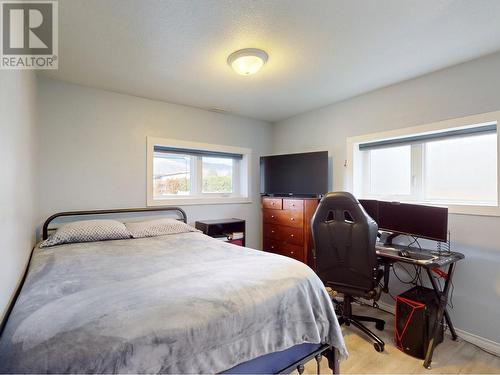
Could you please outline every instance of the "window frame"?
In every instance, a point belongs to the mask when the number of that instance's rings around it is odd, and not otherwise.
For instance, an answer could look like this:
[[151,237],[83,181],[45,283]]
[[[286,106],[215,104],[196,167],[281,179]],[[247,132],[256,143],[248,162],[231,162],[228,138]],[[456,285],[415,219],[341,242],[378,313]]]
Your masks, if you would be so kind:
[[[448,207],[449,213],[488,216],[500,216],[500,133],[498,129],[500,125],[500,111],[492,112],[435,122],[429,124],[369,134],[347,138],[346,145],[346,173],[345,186],[346,190],[351,191],[357,196],[365,198],[370,198],[363,192],[363,183],[367,179],[363,177],[363,158],[366,158],[366,152],[359,151],[359,143],[378,141],[405,137],[443,132],[449,130],[469,128],[497,122],[497,206],[493,206],[466,204],[468,205],[449,204],[425,201],[423,195],[424,188],[421,181],[417,181],[412,187],[415,185],[421,186],[420,191],[412,191],[410,200],[402,196],[400,202],[417,203]],[[411,147],[416,147],[418,152],[412,152],[412,176],[414,176],[415,168],[421,171],[415,175],[423,178],[423,158],[424,146],[421,144],[416,144]],[[377,198],[383,200],[383,197],[372,197]],[[419,156],[413,160],[414,155]]]
[[[172,139],[153,137],[147,137],[147,206],[184,205],[219,204],[251,203],[251,170],[250,166],[252,153],[252,149],[232,146],[210,144]],[[238,160],[238,167],[233,162],[233,193],[202,193],[202,155],[194,156],[191,165],[190,188],[194,190],[194,194],[177,196],[173,195],[162,198],[158,198],[154,196],[154,192],[153,177],[155,146],[159,146],[198,151],[217,152],[237,154],[241,154],[242,158]],[[234,173],[236,168],[238,173]]]

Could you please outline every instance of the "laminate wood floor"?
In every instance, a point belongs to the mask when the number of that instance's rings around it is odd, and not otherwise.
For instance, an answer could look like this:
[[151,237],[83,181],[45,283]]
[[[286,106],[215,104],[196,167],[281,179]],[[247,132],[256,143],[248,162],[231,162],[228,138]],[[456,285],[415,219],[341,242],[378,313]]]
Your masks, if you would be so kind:
[[[353,306],[354,313],[382,318],[386,321],[385,330],[381,332],[375,329],[373,324],[368,323],[369,328],[374,330],[385,342],[385,350],[382,354],[375,351],[371,342],[358,330],[352,327],[342,327],[347,347],[350,355],[348,359],[340,363],[340,373],[345,374],[349,373],[366,374],[431,374],[439,373],[446,374],[487,374],[500,374],[500,358],[485,352],[477,347],[459,338],[458,341],[452,341],[450,335],[445,335],[445,340],[434,351],[432,367],[429,371],[422,366],[423,360],[414,358],[403,353],[395,347],[393,338],[394,326],[394,318],[391,314],[369,307]],[[304,373],[316,374],[316,361],[312,360],[306,364]],[[329,369],[325,358],[321,362],[321,373],[329,373]]]

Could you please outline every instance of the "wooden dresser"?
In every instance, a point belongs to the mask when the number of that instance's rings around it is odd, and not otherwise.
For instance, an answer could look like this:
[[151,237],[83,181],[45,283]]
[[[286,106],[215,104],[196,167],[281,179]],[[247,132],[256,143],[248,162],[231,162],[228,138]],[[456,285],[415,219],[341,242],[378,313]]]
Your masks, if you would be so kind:
[[317,207],[319,200],[315,198],[288,198],[262,197],[262,203],[263,225],[263,250],[291,257],[310,265],[312,254],[309,253],[312,246],[312,238],[310,225],[311,219]]

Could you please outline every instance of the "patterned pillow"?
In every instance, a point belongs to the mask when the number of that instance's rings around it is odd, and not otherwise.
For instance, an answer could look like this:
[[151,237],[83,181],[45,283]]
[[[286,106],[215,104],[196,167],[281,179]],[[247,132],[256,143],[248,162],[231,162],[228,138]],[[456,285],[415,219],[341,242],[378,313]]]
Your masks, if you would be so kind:
[[125,223],[126,227],[129,231],[133,238],[140,238],[174,234],[199,231],[198,230],[189,225],[188,225],[181,221],[170,218],[164,218],[162,219],[150,220],[146,221]]
[[131,236],[124,224],[115,220],[87,220],[83,221],[79,221],[66,224],[57,229],[57,231],[46,240],[40,244],[40,248],[53,246],[66,243],[70,243],[89,242],[107,240],[126,239],[131,237]]

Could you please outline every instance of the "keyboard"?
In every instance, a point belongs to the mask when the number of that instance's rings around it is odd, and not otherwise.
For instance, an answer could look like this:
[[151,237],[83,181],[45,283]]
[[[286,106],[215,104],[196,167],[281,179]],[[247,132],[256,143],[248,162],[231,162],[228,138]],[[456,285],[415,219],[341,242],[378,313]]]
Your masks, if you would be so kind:
[[412,260],[418,263],[423,264],[433,263],[440,257],[428,251],[422,250],[412,250],[404,249],[408,252],[408,256],[404,256],[404,257],[399,254],[400,249],[392,247],[383,246],[377,245],[376,248],[377,255],[389,257],[402,260],[401,259]]

